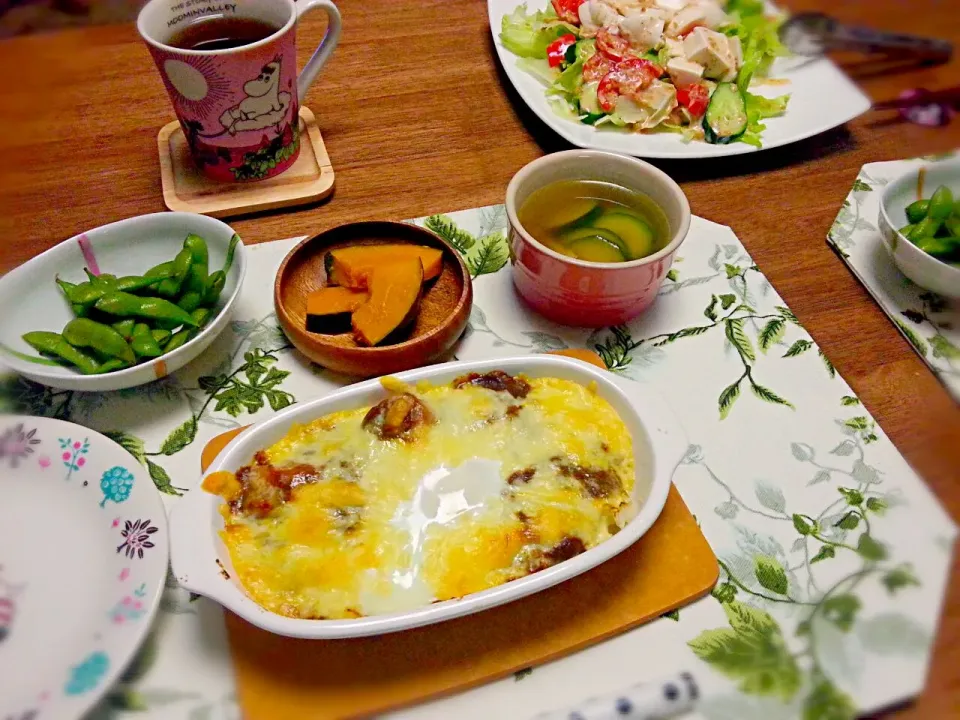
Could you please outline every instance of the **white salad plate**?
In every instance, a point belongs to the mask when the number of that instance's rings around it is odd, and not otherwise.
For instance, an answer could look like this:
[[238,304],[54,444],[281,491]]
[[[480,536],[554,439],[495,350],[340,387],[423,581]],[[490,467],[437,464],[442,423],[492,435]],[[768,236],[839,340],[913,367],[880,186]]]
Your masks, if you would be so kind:
[[[218,535],[223,526],[220,497],[202,492],[191,493],[180,501],[171,513],[171,558],[173,570],[181,586],[215,600],[253,624],[274,633],[301,638],[328,639],[377,635],[423,626],[485,610],[543,590],[570,579],[616,556],[643,536],[659,516],[665,503],[673,474],[687,448],[686,438],[672,411],[658,394],[635,382],[618,378],[580,361],[543,355],[468,362],[452,362],[396,374],[392,377],[411,384],[423,381],[445,384],[466,373],[498,370],[530,377],[555,377],[585,384],[596,383],[597,392],[614,407],[630,431],[634,448],[636,477],[630,517],[617,534],[583,553],[542,571],[459,599],[437,602],[405,612],[337,620],[310,620],[282,616],[265,609],[248,596],[237,580],[228,552]],[[299,404],[241,433],[223,450],[207,472],[235,471],[250,463],[255,453],[281,440],[294,425],[303,424],[332,412],[373,405],[388,395],[378,378],[356,384],[315,401]]]
[[149,629],[163,589],[168,559],[168,538],[164,508],[149,476],[128,452],[104,436],[69,422],[37,417],[0,415],[0,594],[0,717],[69,720],[81,717],[108,690],[132,658]]
[[544,83],[517,65],[520,58],[502,46],[499,37],[503,17],[512,13],[518,6],[526,5],[529,11],[544,10],[549,4],[549,0],[488,0],[488,14],[495,49],[507,76],[522,99],[541,120],[564,139],[576,146],[648,158],[690,159],[736,155],[782,146],[808,138],[844,124],[871,108],[871,100],[828,58],[779,57],[773,64],[770,77],[789,82],[773,84],[754,83],[750,92],[770,97],[789,93],[791,97],[786,112],[781,116],[763,121],[767,128],[762,135],[762,149],[740,142],[714,146],[702,141],[685,142],[680,135],[673,133],[644,134],[610,126],[595,127],[562,117],[553,110],[546,97]]

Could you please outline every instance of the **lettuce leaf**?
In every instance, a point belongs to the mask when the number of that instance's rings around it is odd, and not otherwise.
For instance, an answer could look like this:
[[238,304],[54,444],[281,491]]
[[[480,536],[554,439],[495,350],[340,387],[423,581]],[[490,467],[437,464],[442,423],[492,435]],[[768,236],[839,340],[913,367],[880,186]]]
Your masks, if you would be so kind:
[[517,62],[517,67],[522,70],[532,75],[548,86],[555,82],[560,74],[560,71],[556,68],[550,67],[546,59],[522,57]]
[[551,93],[565,96],[574,97],[578,95],[583,82],[582,75],[584,63],[584,59],[579,59],[562,71],[554,82],[550,89]]
[[778,32],[783,18],[769,18],[762,15],[755,15],[742,19],[737,26],[737,35],[741,40],[744,61],[737,78],[738,87],[745,92],[748,88],[754,76],[764,76],[768,74],[770,66],[775,58],[786,55],[787,51],[780,41]]
[[505,48],[518,56],[539,59],[546,58],[546,50],[548,45],[565,34],[577,34],[577,30],[574,26],[558,21],[554,13],[541,11],[527,14],[525,4],[516,8],[512,14],[502,17],[500,39]]
[[790,96],[784,95],[774,98],[768,98],[750,93],[744,92],[745,107],[748,120],[747,130],[737,140],[757,147],[762,147],[760,135],[767,128],[761,121],[768,118],[780,115],[785,112]]
[[736,13],[741,17],[747,17],[764,13],[764,4],[763,0],[729,0],[724,7],[725,12],[729,14]]

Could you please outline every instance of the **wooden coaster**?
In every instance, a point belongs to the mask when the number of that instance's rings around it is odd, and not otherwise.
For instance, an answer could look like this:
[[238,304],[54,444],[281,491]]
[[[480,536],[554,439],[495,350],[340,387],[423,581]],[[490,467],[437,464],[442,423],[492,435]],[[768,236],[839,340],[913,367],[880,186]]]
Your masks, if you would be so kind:
[[300,122],[301,152],[295,163],[279,176],[260,181],[244,183],[226,183],[209,179],[196,168],[190,157],[188,145],[178,121],[173,121],[162,128],[158,136],[158,146],[164,202],[170,210],[193,212],[218,217],[236,216],[256,212],[306,204],[322,200],[332,192],[334,184],[334,172],[313,113],[302,105],[299,112]]
[[[480,613],[421,628],[376,637],[327,641],[294,639],[268,633],[227,612],[226,618],[240,703],[245,720],[318,720],[365,717],[442,695],[466,689],[563,656],[623,632],[702,597],[715,585],[719,572],[717,559],[676,489],[672,486],[662,514],[652,528],[636,544],[591,571],[540,593]],[[204,470],[243,427],[212,439],[202,453]],[[560,353],[596,364],[592,352]]]

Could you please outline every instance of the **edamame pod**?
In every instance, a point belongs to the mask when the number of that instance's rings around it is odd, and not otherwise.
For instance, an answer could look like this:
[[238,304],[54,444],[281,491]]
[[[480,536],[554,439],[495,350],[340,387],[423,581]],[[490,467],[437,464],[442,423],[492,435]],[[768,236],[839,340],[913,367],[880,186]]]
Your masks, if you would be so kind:
[[208,271],[208,247],[203,237],[190,233],[184,241],[184,247],[191,252],[191,266],[184,285],[185,293],[196,293],[201,296],[204,290]]
[[181,347],[194,337],[196,330],[195,328],[185,328],[173,334],[169,340],[163,348],[163,353],[168,353]]
[[917,224],[927,216],[930,204],[930,200],[919,200],[910,204],[906,209],[906,216],[910,224]]
[[198,328],[203,328],[213,316],[213,310],[210,308],[204,307],[194,310],[191,314],[191,316],[196,323]]
[[189,249],[183,248],[177,255],[173,261],[173,274],[163,279],[157,287],[158,294],[166,298],[173,298],[179,293],[184,281],[189,273],[192,260],[192,255]]
[[935,219],[928,215],[928,217],[924,219],[916,225],[911,233],[910,239],[915,240],[922,237],[934,237],[942,225],[942,221]]
[[218,301],[219,297],[222,292],[225,285],[226,277],[226,273],[222,270],[211,273],[207,279],[206,287],[202,302],[203,305],[213,305]]
[[25,342],[42,354],[49,355],[60,358],[73,365],[84,374],[97,374],[100,369],[100,363],[93,357],[76,348],[66,341],[60,334],[46,331],[35,331],[24,334],[22,338]]
[[147,319],[174,323],[174,327],[180,323],[194,328],[196,324],[191,315],[170,301],[159,298],[143,298],[127,293],[116,291],[103,296],[95,305],[96,309],[102,312],[120,317],[137,317]]
[[930,198],[927,216],[933,220],[941,222],[947,219],[953,211],[954,198],[952,193],[948,187],[941,185],[936,190]]
[[171,337],[171,333],[169,330],[161,329],[152,329],[151,334],[156,342],[162,346]]
[[138,291],[150,288],[160,283],[162,279],[157,277],[137,276],[124,276],[116,280],[113,285],[113,289],[118,291],[134,293]]
[[113,358],[117,358],[129,364],[133,364],[136,360],[133,350],[120,333],[111,327],[86,318],[74,318],[64,327],[62,336],[69,344],[77,348],[88,348],[102,355]]
[[131,319],[126,319],[114,323],[111,325],[128,343],[132,337],[134,329],[136,324],[135,320]]
[[137,323],[135,326],[132,339],[130,344],[133,351],[138,358],[150,358],[159,357],[162,353],[162,349],[153,336],[148,325],[144,323]]
[[187,312],[191,312],[199,307],[203,299],[203,295],[200,292],[188,291],[180,297],[176,304]]
[[960,239],[947,237],[922,237],[915,242],[916,246],[928,254],[939,259],[945,260],[950,259],[956,255],[960,255]]
[[151,268],[144,273],[144,277],[155,278],[165,278],[174,274],[174,265],[173,261],[166,261],[168,262],[161,263]]
[[56,278],[56,282],[63,292],[66,298],[71,305],[71,308],[75,316],[80,317],[86,317],[88,310],[87,306],[77,303],[71,301],[71,297],[77,285],[63,280],[59,278]]

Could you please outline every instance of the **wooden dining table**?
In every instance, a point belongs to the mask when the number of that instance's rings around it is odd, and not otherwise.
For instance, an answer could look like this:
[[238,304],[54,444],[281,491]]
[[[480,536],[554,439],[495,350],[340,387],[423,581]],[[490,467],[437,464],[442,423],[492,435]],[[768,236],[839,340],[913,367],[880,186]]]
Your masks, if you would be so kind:
[[[483,0],[337,0],[345,22],[342,42],[304,102],[315,113],[336,173],[336,193],[323,204],[238,218],[230,221],[248,244],[310,234],[350,221],[405,218],[502,202],[507,182],[527,161],[568,146],[528,110],[506,79],[494,53]],[[955,518],[960,517],[960,408],[824,240],[862,164],[948,150],[960,146],[960,117],[947,127],[929,128],[903,122],[895,113],[867,113],[845,126],[799,143],[744,156],[706,160],[653,161],[682,184],[695,214],[732,227],[761,268],[901,452]],[[162,83],[132,23],[43,34],[0,42],[0,273],[81,231],[130,216],[163,210],[156,134],[173,116]],[[960,717],[960,559],[955,557],[926,690],[915,702],[888,714],[903,719]],[[858,3],[788,0],[789,10],[822,10],[848,21],[960,42],[955,4],[949,0],[875,0]],[[931,68],[883,58],[837,57],[846,72],[877,102],[911,87],[940,88],[960,83],[960,57]],[[302,62],[323,35],[324,20],[310,15],[301,24],[298,43]]]

